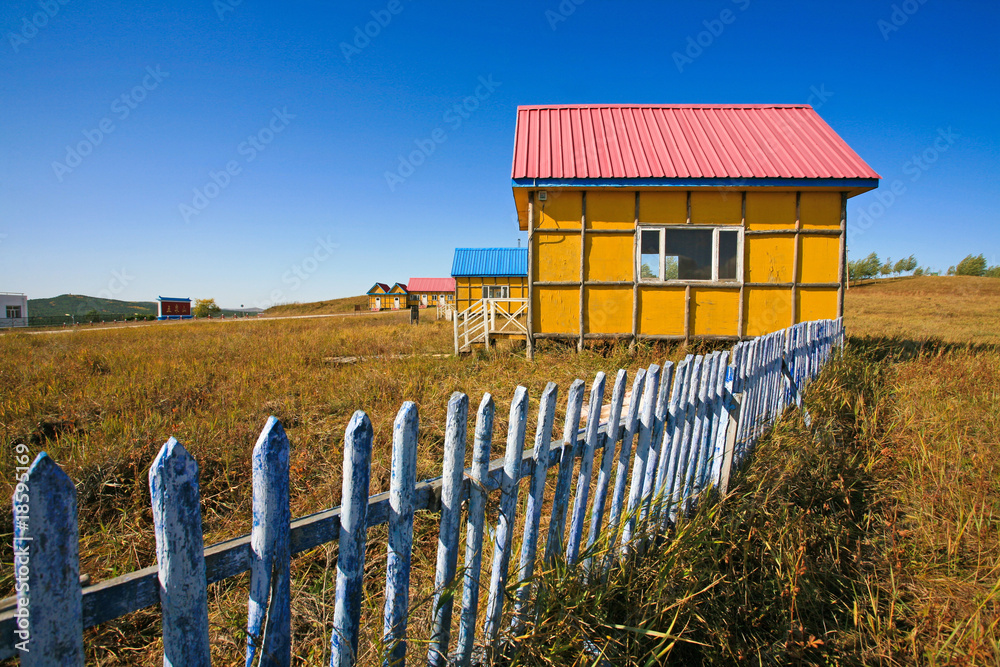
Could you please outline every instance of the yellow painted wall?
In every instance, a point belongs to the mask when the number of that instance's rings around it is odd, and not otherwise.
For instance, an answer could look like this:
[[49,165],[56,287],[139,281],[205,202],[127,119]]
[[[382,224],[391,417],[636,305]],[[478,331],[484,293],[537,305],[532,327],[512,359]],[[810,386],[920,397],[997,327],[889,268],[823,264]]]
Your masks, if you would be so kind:
[[692,322],[691,330],[692,336],[738,336],[739,298],[739,289],[732,289],[692,288],[691,318]]
[[580,191],[555,191],[547,191],[547,200],[543,202],[536,199],[535,207],[537,212],[536,228],[543,229],[580,229],[582,214],[582,197]]
[[548,233],[538,232],[533,236],[534,256],[539,258],[539,262],[536,266],[535,281],[578,281],[580,277],[580,233]]
[[791,323],[791,288],[782,288],[760,287],[756,288],[746,288],[746,330],[745,335],[754,337],[762,335],[788,327]]
[[837,317],[837,310],[838,292],[836,288],[798,288],[797,309],[798,321],[808,321],[820,319],[832,319]]
[[841,217],[841,194],[837,192],[802,192],[800,203],[800,216],[803,229],[839,229]]
[[634,227],[635,219],[635,191],[614,192],[588,191],[586,201],[586,218],[588,228],[601,229],[626,229]]
[[794,236],[744,236],[745,256],[745,282],[792,282],[792,271],[794,264]]
[[685,297],[685,287],[640,287],[639,302],[640,309],[639,328],[639,333],[647,335],[675,335],[679,336],[684,334]]
[[707,192],[691,192],[691,220],[693,224],[718,224],[722,225],[733,224],[737,225],[742,224],[742,192],[737,190],[723,189],[714,189]]
[[840,254],[840,237],[826,236],[812,236],[800,234],[800,274],[798,282],[813,283],[836,283],[839,278]]
[[794,229],[796,220],[796,192],[776,192],[776,193],[752,191],[747,193],[746,212],[746,228],[752,230],[771,229]]
[[629,281],[633,279],[634,249],[634,236],[630,235],[586,235],[585,280],[604,281]]
[[[482,285],[507,285],[509,289],[509,296],[513,299],[527,299],[527,280],[523,277],[456,277],[456,308],[461,312],[482,298]],[[516,304],[512,308],[517,309]]]
[[602,287],[593,286],[585,288],[584,296],[585,316],[585,329],[586,333],[632,334],[632,289],[628,287]]
[[683,191],[670,191],[666,192],[652,191],[643,191],[640,195],[640,203],[639,220],[644,223],[655,224],[685,224],[687,220],[687,193]]
[[556,333],[579,334],[579,287],[536,287],[534,291],[534,307],[536,332],[543,333]]

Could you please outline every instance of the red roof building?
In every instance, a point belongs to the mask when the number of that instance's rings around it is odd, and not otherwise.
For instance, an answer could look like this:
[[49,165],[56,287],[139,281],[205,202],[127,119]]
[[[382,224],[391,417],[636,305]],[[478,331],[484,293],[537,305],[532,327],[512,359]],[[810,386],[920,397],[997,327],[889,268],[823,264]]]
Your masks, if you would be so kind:
[[454,278],[411,278],[407,284],[407,289],[410,295],[409,304],[424,307],[454,303],[456,287]]

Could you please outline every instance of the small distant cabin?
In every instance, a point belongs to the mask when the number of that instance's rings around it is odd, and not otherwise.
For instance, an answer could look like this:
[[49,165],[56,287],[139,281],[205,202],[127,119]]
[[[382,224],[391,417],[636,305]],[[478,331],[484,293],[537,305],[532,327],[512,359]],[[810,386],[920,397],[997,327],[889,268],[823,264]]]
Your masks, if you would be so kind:
[[409,293],[405,284],[399,283],[394,283],[391,287],[386,283],[377,282],[367,293],[369,300],[369,309],[373,311],[390,310],[398,310],[408,307]]
[[458,333],[457,350],[466,350],[477,344],[489,345],[492,338],[524,338],[527,332],[526,323],[528,304],[528,248],[456,248],[451,275],[455,281],[455,301]]
[[518,107],[512,173],[513,192],[520,229],[529,233],[527,343],[530,356],[536,338],[566,339],[582,346],[589,339],[659,340],[687,341],[692,338],[735,340],[764,335],[799,322],[842,316],[846,273],[847,199],[878,187],[880,177],[809,105],[571,105]]
[[158,307],[157,320],[192,319],[192,307],[190,298],[176,298],[157,296],[157,303]]
[[411,278],[406,285],[409,296],[408,305],[423,308],[438,306],[454,305],[455,297],[455,278]]
[[27,298],[24,293],[0,292],[0,328],[21,327],[28,327],[28,311]]

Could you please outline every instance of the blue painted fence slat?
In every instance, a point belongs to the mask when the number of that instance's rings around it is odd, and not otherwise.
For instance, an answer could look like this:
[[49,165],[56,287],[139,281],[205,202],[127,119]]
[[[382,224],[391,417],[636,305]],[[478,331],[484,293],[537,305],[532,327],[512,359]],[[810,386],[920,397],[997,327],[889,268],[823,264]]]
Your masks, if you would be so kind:
[[416,480],[416,469],[419,423],[419,413],[415,403],[406,401],[398,412],[394,422],[390,485],[390,512],[388,524],[385,603],[383,618],[383,640],[385,647],[384,665],[395,667],[405,665],[407,628],[414,515],[413,497]]
[[478,410],[475,432],[473,462],[469,475],[471,483],[469,494],[464,581],[459,636],[455,660],[462,667],[467,667],[471,664],[475,638],[475,630],[479,603],[480,583],[487,488],[494,420],[494,401],[488,392],[483,397]]
[[666,452],[663,447],[664,435],[674,374],[674,362],[666,361],[661,369],[659,386],[653,418],[653,428],[651,433],[649,462],[646,467],[646,473],[643,486],[640,522],[645,525],[657,499],[657,495],[660,491],[659,485],[662,480],[662,464],[665,459]]
[[670,521],[675,522],[681,508],[681,504],[686,498],[686,478],[692,447],[692,434],[697,408],[697,396],[702,373],[703,357],[699,355],[694,357],[686,384],[683,419],[680,444],[676,468],[670,513]]
[[639,409],[635,453],[631,476],[625,520],[622,529],[622,552],[624,555],[632,541],[638,516],[652,436],[655,406],[658,395],[660,376],[660,367],[656,364],[652,364],[647,371]]
[[[28,597],[20,599],[16,617],[18,621],[15,641],[22,665],[36,666],[53,665],[83,666],[84,662],[81,592],[79,580],[79,546],[76,489],[72,481],[46,453],[37,455],[27,472],[17,481],[13,496],[14,546],[14,574],[17,584],[27,583]],[[27,628],[20,622],[26,618]]]
[[534,469],[531,477],[525,512],[525,521],[517,580],[518,585],[515,596],[515,608],[511,627],[513,634],[517,634],[523,625],[527,612],[527,603],[531,587],[539,535],[539,530],[547,470],[547,466],[558,388],[555,383],[549,382],[543,392],[540,403],[533,454]]
[[608,528],[609,532],[608,551],[604,566],[605,573],[614,561],[614,555],[622,530],[621,524],[623,509],[625,509],[625,497],[628,486],[632,451],[638,428],[638,419],[645,383],[646,369],[638,369],[634,378],[625,421],[625,429],[617,460],[615,485],[610,506]]
[[575,501],[571,517],[570,531],[567,543],[566,558],[568,563],[573,564],[578,559],[591,486],[595,453],[600,435],[601,412],[605,390],[606,378],[604,372],[598,372],[592,387],[588,407],[584,446],[577,480]]
[[356,663],[358,646],[361,605],[363,593],[363,576],[366,545],[368,500],[370,487],[372,440],[372,425],[367,415],[361,411],[355,411],[346,429],[344,453],[341,521],[334,616],[334,627],[331,634],[331,667],[350,667]]
[[516,390],[511,404],[503,472],[500,483],[499,514],[498,518],[484,631],[485,638],[491,652],[495,650],[502,614],[511,553],[513,532],[515,524],[521,463],[525,436],[528,401],[527,389],[520,385]]
[[211,665],[210,654],[206,577],[197,463],[179,442],[172,437],[163,445],[148,473],[159,572],[164,666],[199,667]]
[[460,537],[461,502],[460,493],[465,460],[468,405],[468,395],[455,392],[449,401],[446,423],[441,511],[435,582],[434,615],[431,640],[428,652],[428,664],[434,667],[446,666],[450,639],[455,583]]
[[[603,435],[603,448],[601,464],[595,489],[594,500],[591,515],[591,520],[587,543],[588,552],[597,541],[601,534],[604,513],[610,486],[611,472],[615,455],[616,443],[618,439],[619,425],[627,383],[627,372],[621,368],[617,373],[611,401],[609,419]],[[592,563],[592,558],[588,557],[584,562],[584,571],[590,571]]]
[[661,462],[658,472],[657,489],[658,498],[654,514],[659,524],[659,532],[665,531],[668,522],[671,505],[680,444],[679,432],[682,428],[682,423],[686,388],[691,365],[692,355],[688,355],[677,367],[669,401],[664,428]]
[[565,521],[569,503],[574,465],[579,453],[577,448],[579,428],[585,385],[582,380],[578,379],[571,384],[567,397],[567,406],[564,426],[562,446],[560,448],[557,481],[553,497],[552,508],[544,557],[544,563],[552,563],[555,557],[563,554],[563,539],[565,532]]
[[246,658],[246,666],[287,667],[290,663],[290,566],[289,443],[282,426],[273,415],[268,420],[255,445],[252,456],[253,524],[251,535],[252,560],[248,612],[248,644]]

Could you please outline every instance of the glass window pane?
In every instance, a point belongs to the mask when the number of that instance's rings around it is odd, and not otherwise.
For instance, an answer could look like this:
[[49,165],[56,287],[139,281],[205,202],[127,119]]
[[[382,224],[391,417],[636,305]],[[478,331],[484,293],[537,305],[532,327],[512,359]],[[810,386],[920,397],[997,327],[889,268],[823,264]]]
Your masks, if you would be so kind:
[[640,279],[661,279],[660,272],[660,230],[642,230],[640,238]]
[[718,276],[720,280],[737,280],[737,272],[738,232],[734,231],[720,231],[719,236],[719,269]]
[[677,267],[677,278],[683,280],[712,280],[712,239],[713,233],[711,229],[666,229],[665,251],[668,265],[673,261]]

